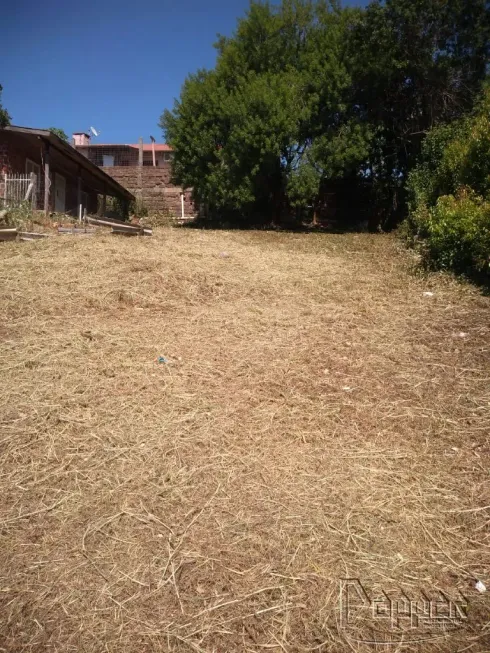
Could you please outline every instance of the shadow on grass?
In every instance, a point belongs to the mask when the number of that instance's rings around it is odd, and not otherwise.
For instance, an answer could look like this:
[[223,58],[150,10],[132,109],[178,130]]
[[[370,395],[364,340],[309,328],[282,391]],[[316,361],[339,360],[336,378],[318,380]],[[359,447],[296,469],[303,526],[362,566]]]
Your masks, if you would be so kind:
[[469,283],[477,287],[481,292],[485,296],[490,297],[490,274],[477,271],[469,271],[471,272],[466,272],[459,275],[455,274],[456,278],[461,281]]
[[195,218],[195,220],[178,225],[181,229],[225,230],[258,231],[274,231],[286,233],[327,233],[331,234],[364,233],[368,231],[366,222],[346,221],[324,221],[316,225],[306,222],[284,221],[280,222],[252,220],[208,219]]
[[[429,276],[442,273],[446,274],[457,282],[463,284],[469,284],[474,286],[480,291],[483,296],[490,297],[490,273],[473,270],[458,271],[440,268],[424,260],[420,260],[409,266],[409,272],[415,276],[421,276],[425,278],[431,278]],[[408,246],[407,249],[414,249]]]

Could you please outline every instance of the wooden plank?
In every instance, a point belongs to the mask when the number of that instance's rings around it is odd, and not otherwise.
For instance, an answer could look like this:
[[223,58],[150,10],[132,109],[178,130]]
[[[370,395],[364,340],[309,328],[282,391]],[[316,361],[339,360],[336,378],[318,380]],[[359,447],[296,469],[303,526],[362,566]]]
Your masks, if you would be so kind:
[[118,232],[123,233],[133,233],[139,235],[152,236],[152,229],[148,228],[144,228],[136,225],[117,225],[113,227],[113,231],[117,230]]
[[63,234],[95,234],[97,229],[93,228],[78,228],[62,227],[58,227],[58,233]]
[[88,236],[90,237],[95,236],[95,232],[86,232],[82,230],[76,231],[68,230],[70,231],[59,232],[61,236],[71,235],[78,236]]
[[113,227],[111,231],[112,235],[113,234],[128,236],[138,236],[143,235],[138,232],[122,230],[118,227]]
[[113,226],[124,225],[122,226],[128,225],[138,227],[138,225],[132,225],[128,222],[124,222],[124,221],[112,218],[103,219],[99,218],[94,218],[88,215],[87,220],[88,223],[100,226],[105,226],[109,227]]
[[135,233],[139,234],[143,232],[143,228],[139,226],[135,225],[119,225],[115,224],[111,226],[113,227],[111,228],[116,229],[122,232]]
[[133,229],[129,229],[126,227],[121,225],[117,225],[112,228],[112,233],[115,233],[131,235],[152,236],[152,229],[145,229],[140,227],[138,230]]
[[18,230],[15,228],[10,228],[6,229],[0,229],[0,241],[11,241],[16,239],[18,235]]
[[19,232],[19,236],[22,238],[37,239],[41,239],[49,237],[49,234],[40,233],[36,232]]
[[152,236],[152,228],[147,228],[113,219],[104,220],[88,217],[87,220],[90,224],[93,224],[98,226],[111,227],[114,229],[119,228],[119,233],[128,232],[139,234],[147,236]]

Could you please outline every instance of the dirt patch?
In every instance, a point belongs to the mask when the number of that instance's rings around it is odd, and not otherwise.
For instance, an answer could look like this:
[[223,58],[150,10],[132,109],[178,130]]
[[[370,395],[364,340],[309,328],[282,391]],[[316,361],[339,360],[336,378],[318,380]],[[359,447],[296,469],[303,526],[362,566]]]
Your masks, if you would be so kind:
[[[251,651],[324,652],[388,650],[382,641],[391,641],[393,650],[430,651],[489,650],[488,594],[475,590],[477,579],[490,588],[489,494],[489,359],[490,301],[473,289],[442,277],[414,278],[392,238],[379,236],[220,232],[166,229],[149,238],[119,239],[101,233],[92,239],[2,244],[0,254],[2,318],[0,333],[8,334],[1,348],[0,605],[0,650],[12,651]],[[370,598],[429,595],[435,602],[441,589],[456,603],[461,591],[468,600],[464,619],[411,626],[366,614],[355,601],[348,625],[339,603],[339,585],[342,578],[360,579]]]

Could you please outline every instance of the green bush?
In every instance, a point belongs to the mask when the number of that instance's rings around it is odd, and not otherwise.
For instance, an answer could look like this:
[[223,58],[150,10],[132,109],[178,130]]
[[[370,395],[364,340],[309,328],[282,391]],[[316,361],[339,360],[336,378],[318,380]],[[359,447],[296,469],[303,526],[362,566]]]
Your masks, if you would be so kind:
[[1,211],[0,220],[0,228],[12,228],[25,229],[32,221],[33,215],[32,206],[30,201],[23,201],[18,206],[9,208]]
[[418,235],[423,238],[422,250],[426,263],[432,267],[452,270],[459,273],[490,272],[490,202],[463,188],[457,196],[449,195],[443,196],[438,199],[435,207],[420,207],[412,217],[418,228]]
[[405,225],[405,235],[420,249],[427,265],[431,267],[452,270],[458,273],[483,273],[490,276],[490,88],[488,89],[474,114],[464,120],[433,129],[425,141],[419,163],[410,176],[408,185],[410,213]]

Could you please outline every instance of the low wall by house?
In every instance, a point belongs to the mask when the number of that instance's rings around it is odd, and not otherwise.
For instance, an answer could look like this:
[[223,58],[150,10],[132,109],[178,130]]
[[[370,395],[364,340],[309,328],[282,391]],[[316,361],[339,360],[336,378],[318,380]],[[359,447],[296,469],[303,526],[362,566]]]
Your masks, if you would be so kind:
[[[179,217],[181,216],[181,196],[182,188],[171,183],[171,168],[169,164],[156,167],[144,166],[140,167],[134,166],[124,166],[102,167],[103,170],[136,196],[141,198],[142,204],[150,211],[163,211],[167,210]],[[186,217],[195,216],[196,212],[191,197],[191,191],[187,190],[184,195],[184,211]]]

